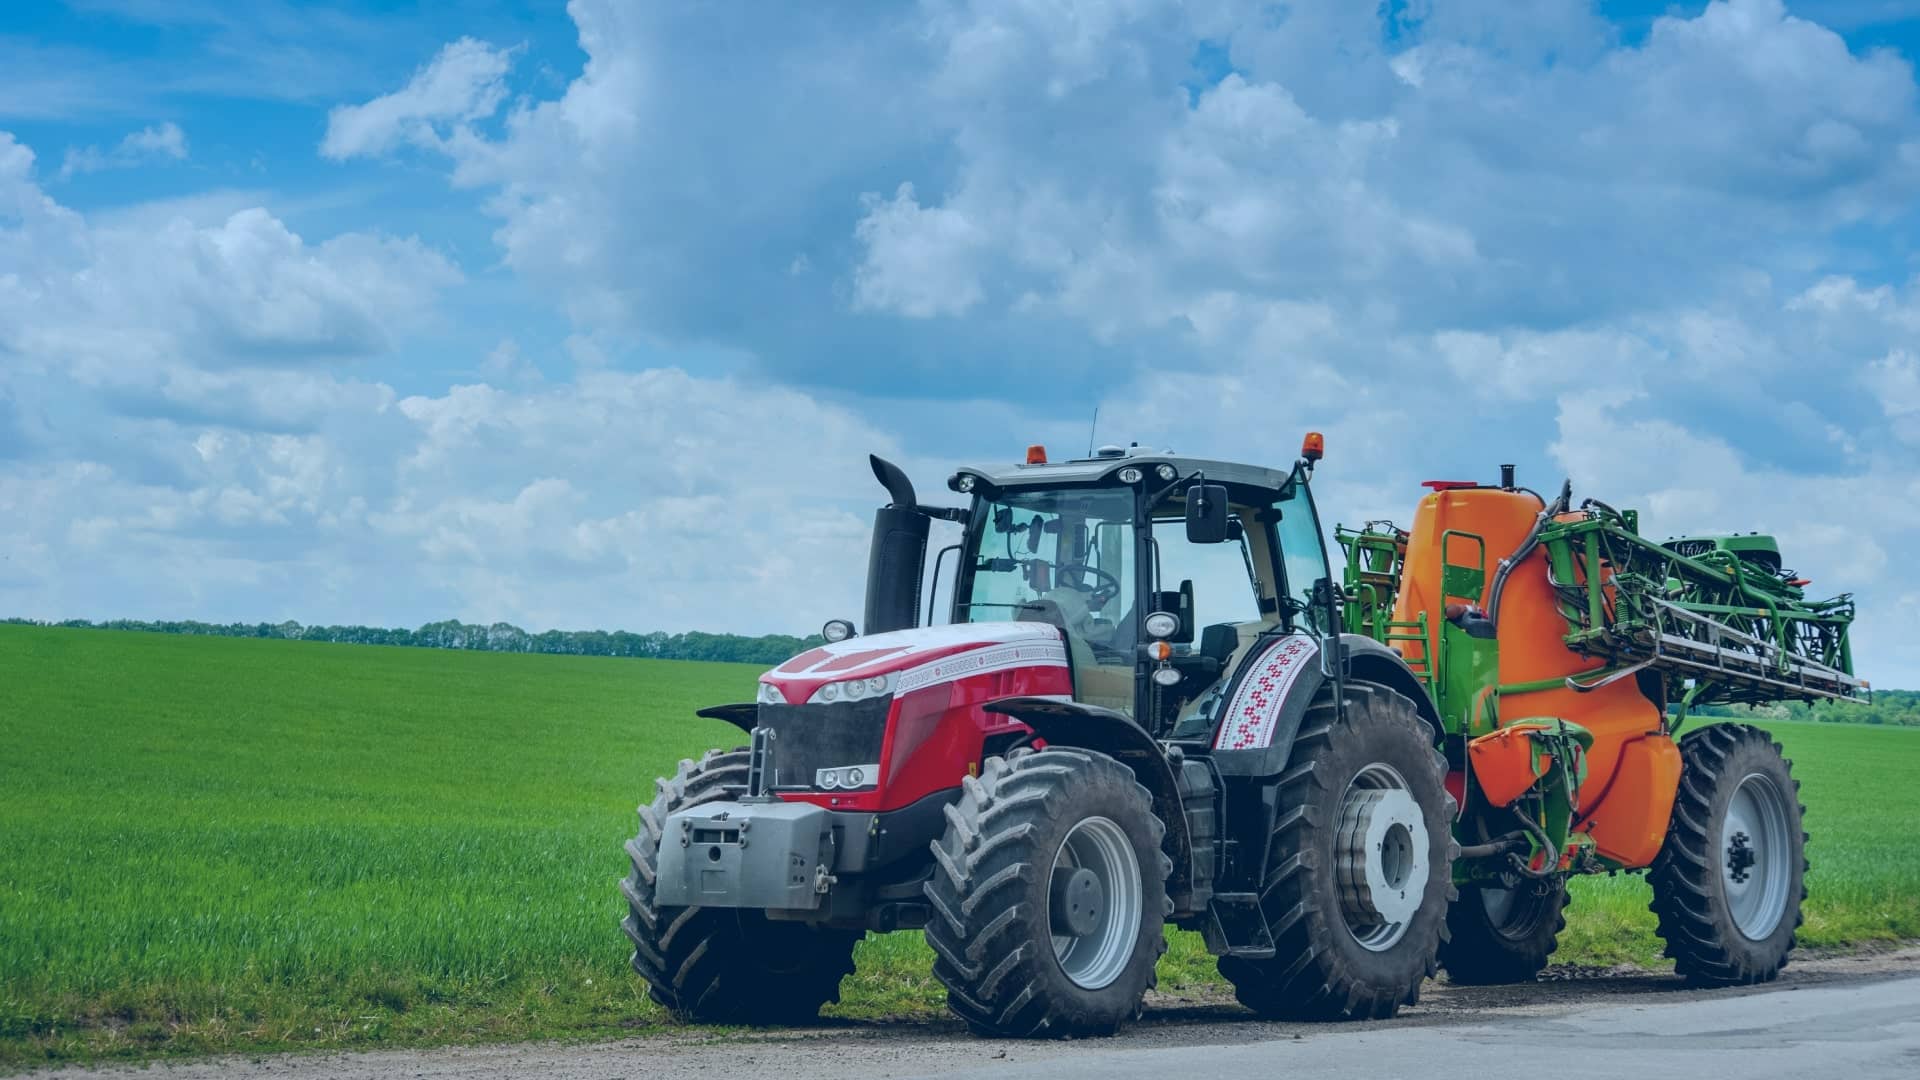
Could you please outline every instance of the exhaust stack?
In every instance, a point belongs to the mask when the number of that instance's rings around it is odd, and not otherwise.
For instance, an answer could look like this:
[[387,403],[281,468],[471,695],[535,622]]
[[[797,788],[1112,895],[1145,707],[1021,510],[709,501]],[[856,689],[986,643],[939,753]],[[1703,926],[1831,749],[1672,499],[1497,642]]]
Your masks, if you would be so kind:
[[925,554],[932,518],[918,507],[912,483],[901,468],[872,454],[869,460],[877,479],[887,490],[892,503],[876,511],[869,562],[864,616],[861,631],[864,635],[917,627]]

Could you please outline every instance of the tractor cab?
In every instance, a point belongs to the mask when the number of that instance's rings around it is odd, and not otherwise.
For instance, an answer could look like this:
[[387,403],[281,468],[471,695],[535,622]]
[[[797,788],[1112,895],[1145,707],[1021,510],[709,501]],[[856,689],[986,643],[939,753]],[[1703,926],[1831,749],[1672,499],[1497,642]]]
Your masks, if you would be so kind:
[[1293,632],[1323,635],[1331,630],[1328,563],[1309,488],[1309,460],[1289,472],[1110,445],[1090,457],[1051,464],[1037,447],[1025,463],[1001,469],[963,468],[948,481],[950,489],[972,497],[961,518],[963,538],[936,558],[936,586],[943,568],[953,566],[951,622],[1042,622],[1058,627],[1067,643],[1075,700],[1129,715],[1157,736],[1204,737],[1218,713],[1225,686],[1239,659],[1264,635]]

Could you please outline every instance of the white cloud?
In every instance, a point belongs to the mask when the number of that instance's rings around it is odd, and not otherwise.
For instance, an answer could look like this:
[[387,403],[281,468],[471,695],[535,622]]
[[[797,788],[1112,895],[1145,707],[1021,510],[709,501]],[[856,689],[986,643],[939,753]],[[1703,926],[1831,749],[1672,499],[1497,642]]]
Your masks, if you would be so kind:
[[[123,570],[120,590],[159,613],[415,622],[444,613],[565,625],[795,629],[852,609],[869,503],[859,455],[891,441],[912,451],[930,488],[946,455],[1014,453],[1033,436],[1077,446],[1097,401],[1102,437],[1284,464],[1308,427],[1330,435],[1320,489],[1328,523],[1407,514],[1427,477],[1488,477],[1505,460],[1542,488],[1570,469],[1584,491],[1645,508],[1652,528],[1773,528],[1821,585],[1858,586],[1871,620],[1861,656],[1920,680],[1920,657],[1888,650],[1920,584],[1881,537],[1911,532],[1920,297],[1906,264],[1920,202],[1920,107],[1910,66],[1892,52],[1860,51],[1774,0],[1723,0],[1626,39],[1579,0],[1444,0],[1408,5],[1238,0],[936,0],[863,9],[574,0],[583,64],[563,89],[511,100],[509,50],[463,38],[390,94],[335,108],[320,151],[335,160],[428,150],[495,223],[501,270],[531,317],[459,357],[400,357],[455,271],[422,244],[367,235],[307,241],[245,198],[84,219],[44,197],[21,147],[0,149],[0,456],[38,445],[43,455],[2,475],[34,509],[14,528],[23,566],[62,567],[66,549],[123,537],[145,564],[168,568],[167,592]],[[62,393],[100,405],[99,438],[52,433]],[[62,579],[38,593],[50,608],[93,587]],[[425,371],[476,371],[486,382],[441,389]],[[569,324],[543,333],[547,301]]]
[[1898,438],[1911,446],[1920,447],[1920,356],[1907,349],[1898,349],[1870,363],[1864,374],[1864,382],[1878,398],[1882,410]]
[[183,160],[188,156],[185,134],[178,125],[171,122],[166,122],[156,126],[151,126],[129,135],[120,144],[122,148],[134,153]]
[[511,63],[511,53],[467,37],[446,45],[435,58],[416,72],[404,88],[361,104],[337,106],[329,112],[327,130],[320,148],[322,155],[336,160],[383,154],[404,143],[433,149],[442,146],[448,137],[441,130],[459,131],[462,126],[495,113],[507,94],[504,80]]
[[870,195],[865,200],[868,211],[856,228],[855,237],[867,252],[854,277],[854,307],[858,310],[890,311],[917,318],[960,315],[981,301],[984,292],[977,267],[985,240],[980,231],[960,210],[920,207],[910,183],[903,183],[889,201]]
[[0,132],[0,351],[17,373],[63,374],[132,410],[203,410],[214,416],[252,415],[261,423],[283,423],[328,407],[273,371],[377,356],[429,323],[438,292],[461,279],[453,264],[415,240],[348,233],[311,245],[259,206],[235,211],[207,225],[177,215],[162,221],[138,215],[98,224],[50,199],[34,182],[31,151]]
[[169,121],[128,134],[113,148],[106,150],[93,146],[69,148],[57,177],[64,180],[76,174],[96,172],[104,170],[130,168],[156,161],[184,161],[189,155],[185,132],[176,124]]
[[477,383],[398,400],[382,385],[357,394],[344,386],[309,433],[271,434],[176,419],[111,421],[111,437],[170,467],[165,483],[143,478],[132,468],[80,461],[25,461],[0,470],[0,499],[14,509],[0,523],[0,546],[16,554],[0,582],[0,607],[14,614],[326,620],[412,624],[443,615],[527,625],[773,631],[856,611],[874,488],[863,457],[873,449],[899,457],[890,440],[853,414],[790,390],[660,368],[636,374],[589,373],[571,382],[508,390]]

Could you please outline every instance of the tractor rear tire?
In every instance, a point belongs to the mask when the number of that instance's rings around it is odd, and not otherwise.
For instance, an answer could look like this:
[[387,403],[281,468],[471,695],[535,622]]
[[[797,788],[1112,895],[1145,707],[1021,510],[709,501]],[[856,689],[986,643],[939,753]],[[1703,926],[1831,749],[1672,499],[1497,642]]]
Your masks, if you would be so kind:
[[947,830],[932,846],[935,865],[925,891],[932,909],[925,936],[936,957],[933,972],[948,990],[949,1007],[977,1034],[993,1037],[1058,1037],[1111,1034],[1140,1014],[1165,942],[1166,880],[1172,865],[1161,849],[1165,826],[1152,810],[1150,795],[1128,768],[1105,754],[1077,748],[1059,747],[987,758],[979,776],[964,779],[960,799],[946,807]]
[[[1417,1001],[1422,981],[1435,974],[1453,888],[1451,866],[1457,847],[1451,833],[1456,804],[1444,787],[1445,761],[1435,749],[1435,735],[1409,699],[1384,687],[1349,682],[1344,718],[1329,686],[1304,715],[1278,795],[1279,815],[1270,840],[1261,902],[1276,949],[1272,959],[1220,958],[1219,972],[1234,985],[1238,1000],[1263,1017],[1312,1020],[1385,1019]],[[1371,846],[1376,831],[1382,846]]]
[[1557,934],[1565,928],[1564,910],[1569,902],[1568,885],[1564,876],[1546,882],[1521,878],[1507,888],[1473,885],[1461,888],[1448,913],[1449,937],[1439,956],[1451,983],[1459,985],[1495,985],[1531,982],[1544,970],[1558,945]]
[[1773,980],[1789,959],[1802,918],[1801,905],[1806,896],[1803,815],[1789,761],[1765,731],[1748,725],[1720,723],[1694,731],[1681,739],[1682,773],[1666,840],[1650,871],[1657,930],[1678,973],[1690,984],[1701,986],[1749,985]]
[[633,944],[632,967],[649,984],[651,997],[682,1021],[717,1024],[786,1025],[813,1022],[824,1003],[839,1000],[838,984],[854,969],[852,952],[863,931],[815,928],[802,923],[770,920],[761,912],[743,909],[659,906],[655,902],[658,854],[668,815],[679,809],[725,798],[727,786],[744,786],[747,780],[747,752],[740,750],[708,752],[697,762],[682,760],[674,777],[656,781],[658,792],[650,804],[639,807],[639,834],[625,844],[633,871],[620,883],[630,911],[621,925]]

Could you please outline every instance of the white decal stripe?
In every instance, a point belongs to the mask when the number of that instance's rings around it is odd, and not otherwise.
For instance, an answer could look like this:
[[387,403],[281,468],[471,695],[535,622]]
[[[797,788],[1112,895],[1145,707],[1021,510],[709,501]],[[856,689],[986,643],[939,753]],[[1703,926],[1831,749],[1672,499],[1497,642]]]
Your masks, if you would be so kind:
[[[773,671],[781,678],[821,678],[850,679],[871,673],[871,669],[885,669],[927,653],[950,650],[956,647],[978,647],[1027,642],[1060,642],[1060,631],[1050,624],[1035,622],[989,622],[955,624],[915,628],[863,637],[857,637],[815,647],[823,655],[801,671]],[[868,652],[880,652],[885,654],[846,668],[830,672],[821,670],[847,657]]]
[[902,695],[920,689],[977,675],[1024,666],[1049,667],[1068,667],[1066,650],[1060,642],[1035,641],[967,652],[939,659],[901,673],[896,684],[896,695]]
[[1307,635],[1291,634],[1273,643],[1254,662],[1247,676],[1236,691],[1214,743],[1215,750],[1249,750],[1270,748],[1279,713],[1293,684],[1319,652],[1318,644]]

